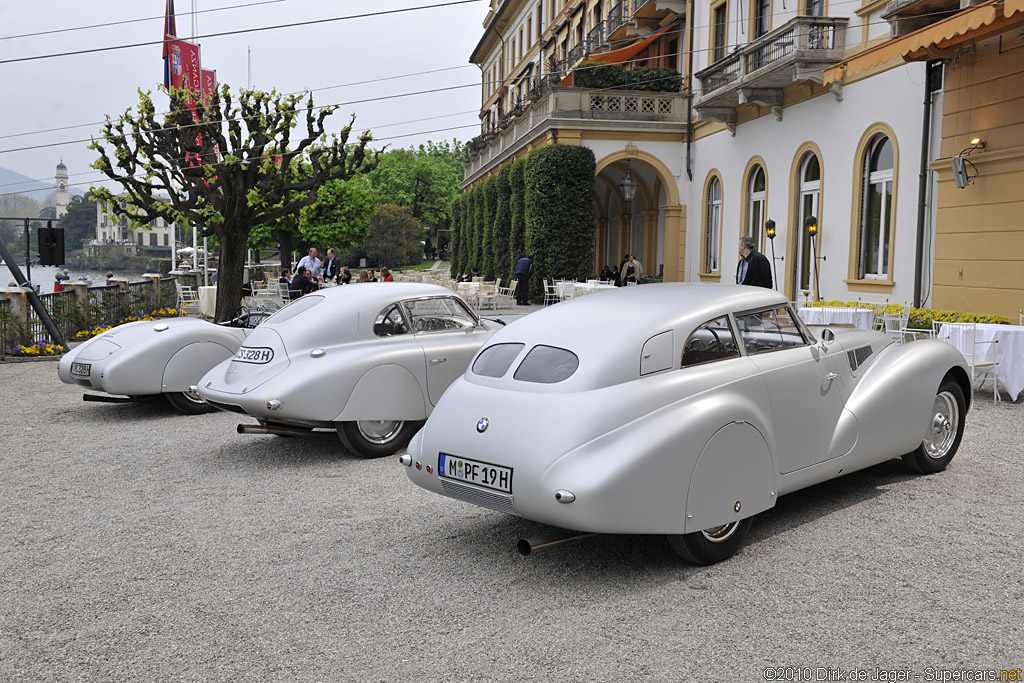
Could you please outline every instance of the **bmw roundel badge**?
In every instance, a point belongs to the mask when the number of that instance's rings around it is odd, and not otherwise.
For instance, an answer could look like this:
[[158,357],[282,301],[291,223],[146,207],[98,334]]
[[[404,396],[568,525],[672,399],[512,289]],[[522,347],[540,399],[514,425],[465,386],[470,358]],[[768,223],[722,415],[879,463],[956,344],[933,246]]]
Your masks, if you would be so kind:
[[483,417],[478,420],[476,428],[479,433],[483,433],[488,429],[489,425],[489,420],[487,417]]

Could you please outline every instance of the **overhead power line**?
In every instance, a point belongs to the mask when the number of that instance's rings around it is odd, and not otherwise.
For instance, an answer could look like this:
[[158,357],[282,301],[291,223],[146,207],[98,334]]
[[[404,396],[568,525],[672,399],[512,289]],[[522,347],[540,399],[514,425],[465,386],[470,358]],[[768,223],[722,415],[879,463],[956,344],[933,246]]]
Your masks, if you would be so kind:
[[[289,28],[390,15],[429,9],[435,9],[479,2],[483,0],[453,0],[448,2],[404,8],[351,15],[268,26],[212,33],[193,37],[195,40]],[[161,45],[166,41],[158,40],[55,53],[0,60],[0,64],[5,64],[118,50],[155,45]]]

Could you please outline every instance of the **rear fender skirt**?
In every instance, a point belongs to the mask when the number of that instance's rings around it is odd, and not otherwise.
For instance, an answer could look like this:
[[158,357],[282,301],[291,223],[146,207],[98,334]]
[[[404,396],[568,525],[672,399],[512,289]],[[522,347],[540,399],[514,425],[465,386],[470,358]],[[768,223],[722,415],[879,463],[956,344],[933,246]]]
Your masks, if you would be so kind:
[[428,414],[426,398],[415,376],[401,365],[389,364],[373,367],[360,378],[341,412],[334,421],[383,420],[387,419],[402,420],[424,420]]
[[232,356],[236,352],[216,342],[196,342],[185,346],[171,357],[164,369],[160,391],[164,393],[185,391],[192,385],[196,385],[205,373],[212,368]]

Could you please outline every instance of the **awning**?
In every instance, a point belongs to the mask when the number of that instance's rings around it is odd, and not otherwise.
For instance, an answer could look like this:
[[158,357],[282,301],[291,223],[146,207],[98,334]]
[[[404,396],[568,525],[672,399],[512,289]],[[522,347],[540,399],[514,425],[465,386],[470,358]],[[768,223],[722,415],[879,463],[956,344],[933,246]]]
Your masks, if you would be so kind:
[[[573,69],[581,62],[596,62],[614,64],[620,64],[628,61],[679,22],[671,22],[659,30],[623,48],[590,54],[572,66]],[[572,84],[571,68],[569,72],[558,85],[568,86]]]
[[[928,50],[948,48],[969,40],[980,38],[1002,31],[1011,24],[1024,18],[1024,0],[989,0],[989,1],[857,55],[825,70],[824,86],[896,58],[922,59],[928,57]],[[1003,4],[1003,13],[997,10]]]

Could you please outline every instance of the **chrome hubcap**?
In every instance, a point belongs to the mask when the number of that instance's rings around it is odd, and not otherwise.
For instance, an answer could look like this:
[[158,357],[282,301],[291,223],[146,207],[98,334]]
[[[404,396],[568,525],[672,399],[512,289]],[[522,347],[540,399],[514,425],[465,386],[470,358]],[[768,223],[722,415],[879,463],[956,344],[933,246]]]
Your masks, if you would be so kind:
[[941,392],[936,396],[933,406],[933,417],[928,431],[923,441],[923,448],[928,456],[935,459],[939,459],[946,456],[953,444],[958,430],[960,417],[958,404],[952,395],[948,392]]
[[360,421],[356,423],[359,432],[363,438],[372,443],[377,444],[385,444],[394,439],[399,433],[404,425],[404,421],[383,420],[385,421]]
[[720,543],[726,541],[735,533],[738,528],[739,522],[735,521],[728,524],[703,530],[700,532],[707,541],[714,543]]

